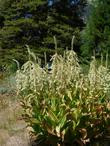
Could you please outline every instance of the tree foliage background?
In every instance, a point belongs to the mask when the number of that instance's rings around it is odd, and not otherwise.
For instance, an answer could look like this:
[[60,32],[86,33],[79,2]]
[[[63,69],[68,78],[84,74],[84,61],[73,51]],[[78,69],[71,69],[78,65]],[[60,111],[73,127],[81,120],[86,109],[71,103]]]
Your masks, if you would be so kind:
[[19,62],[23,63],[27,58],[27,51],[25,45],[29,45],[36,54],[42,58],[43,58],[44,51],[45,52],[47,52],[48,60],[50,55],[54,53],[55,49],[54,48],[54,41],[53,36],[56,36],[58,45],[58,49],[57,51],[61,53],[63,49],[67,48],[66,47],[70,48],[71,40],[73,35],[75,35],[74,46],[75,51],[79,52],[79,48],[81,44],[80,35],[80,33],[85,25],[83,17],[83,14],[84,8],[86,4],[86,0],[69,0],[71,1],[66,0],[54,1],[54,3],[53,4],[46,0],[30,0],[32,1],[26,0],[3,0],[5,1],[0,1],[0,59],[0,63],[4,65],[4,62],[11,62],[13,58],[17,59]]
[[100,56],[101,52],[104,55],[106,55],[106,53],[110,54],[110,1],[108,0],[93,0],[91,4],[91,12],[88,19],[87,24],[84,30],[83,29],[82,38],[82,46],[81,48],[83,56],[86,56],[90,58],[91,54],[92,55],[94,51],[97,57]]

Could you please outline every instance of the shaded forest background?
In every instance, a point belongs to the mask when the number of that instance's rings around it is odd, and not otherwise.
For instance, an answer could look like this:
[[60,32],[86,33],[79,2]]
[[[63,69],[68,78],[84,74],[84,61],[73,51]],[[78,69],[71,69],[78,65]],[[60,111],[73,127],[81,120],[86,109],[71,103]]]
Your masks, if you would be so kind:
[[71,49],[71,40],[73,36],[75,36],[74,43],[74,49],[80,57],[85,60],[89,60],[94,51],[97,57],[102,53],[104,54],[109,53],[110,43],[110,4],[109,0],[97,0],[93,1],[81,0],[55,0],[57,1],[49,0],[7,0],[3,0],[5,1],[0,0],[0,65],[1,67],[7,64],[13,64],[12,58],[18,60],[21,64],[28,59],[28,55],[26,47],[27,44],[33,51],[33,52],[43,60],[44,60],[44,51],[47,55],[47,60],[49,60],[51,55],[55,52],[55,46],[53,37],[55,36],[57,40],[57,52],[62,53],[64,49]]

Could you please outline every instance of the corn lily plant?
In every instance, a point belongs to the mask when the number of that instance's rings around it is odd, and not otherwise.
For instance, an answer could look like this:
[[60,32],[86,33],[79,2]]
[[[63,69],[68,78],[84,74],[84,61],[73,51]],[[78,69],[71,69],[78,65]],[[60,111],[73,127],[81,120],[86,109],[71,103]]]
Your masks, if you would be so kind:
[[[110,124],[110,103],[109,98],[110,92],[109,94],[110,88],[110,72],[107,66],[101,65],[97,66],[96,60],[94,57],[92,60],[89,71],[86,75],[82,73],[82,68],[80,67],[76,53],[72,50],[68,51],[65,51],[63,56],[56,54],[52,56],[51,61],[52,62],[51,67],[51,71],[48,71],[48,67],[46,65],[43,69],[38,61],[31,61],[31,59],[27,62],[17,71],[16,76],[17,89],[18,93],[21,97],[21,103],[24,110],[24,117],[29,126],[33,130],[31,131],[36,137],[37,141],[37,145],[43,143],[48,146],[52,145],[53,146],[70,146],[77,145],[81,146],[85,145],[90,142],[94,139],[101,137],[109,133],[108,129]],[[31,52],[30,52],[29,56],[33,56]]]

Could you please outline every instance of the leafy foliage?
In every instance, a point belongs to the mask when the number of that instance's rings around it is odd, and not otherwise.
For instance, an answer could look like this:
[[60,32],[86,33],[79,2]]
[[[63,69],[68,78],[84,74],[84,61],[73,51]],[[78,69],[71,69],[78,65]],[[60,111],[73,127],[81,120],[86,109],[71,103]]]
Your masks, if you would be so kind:
[[[25,119],[30,127],[32,128],[32,132],[37,136],[37,142],[41,143],[45,142],[45,145],[55,145],[70,146],[76,143],[78,145],[83,145],[93,140],[106,135],[108,131],[108,129],[110,122],[110,105],[109,98],[110,92],[109,94],[110,88],[110,72],[106,66],[102,65],[97,66],[95,58],[92,60],[88,74],[86,75],[82,73],[82,69],[79,64],[77,56],[75,52],[71,50],[72,51],[65,51],[63,56],[57,54],[56,52],[51,59],[52,64],[51,65],[51,71],[48,70],[48,64],[42,69],[39,63],[39,60],[37,60],[37,63],[30,60],[23,65],[21,69],[17,71],[16,77],[18,93],[21,97],[21,103],[23,107],[24,111],[24,115]],[[33,52],[30,52],[30,56],[29,58],[33,56]],[[36,60],[35,55],[33,60]]]

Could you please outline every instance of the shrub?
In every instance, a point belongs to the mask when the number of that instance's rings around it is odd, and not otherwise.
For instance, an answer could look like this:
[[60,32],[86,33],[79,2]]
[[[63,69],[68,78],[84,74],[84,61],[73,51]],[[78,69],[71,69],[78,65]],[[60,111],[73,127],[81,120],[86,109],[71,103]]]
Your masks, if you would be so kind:
[[[76,53],[71,50],[69,51],[65,51],[63,56],[56,54],[51,58],[51,71],[48,70],[48,65],[42,68],[38,59],[35,63],[35,61],[31,61],[31,59],[27,62],[17,71],[16,78],[18,93],[21,97],[21,101],[24,111],[24,115],[25,119],[28,124],[32,129],[32,133],[37,136],[37,144],[45,142],[45,145],[50,145],[54,146],[55,145],[70,146],[74,144],[79,145],[83,145],[87,143],[87,142],[91,142],[94,138],[98,138],[106,135],[108,131],[108,127],[110,123],[110,105],[109,98],[110,92],[109,94],[110,84],[110,72],[108,68],[102,64],[98,66],[95,57],[93,57],[88,74],[82,74],[82,68],[80,67]],[[33,53],[30,52],[30,56],[33,56]],[[36,60],[35,55],[33,60]]]

